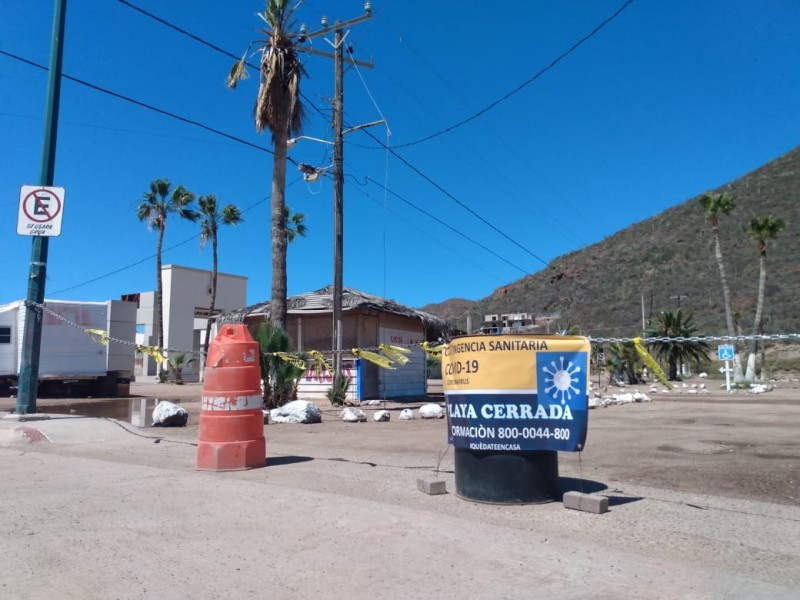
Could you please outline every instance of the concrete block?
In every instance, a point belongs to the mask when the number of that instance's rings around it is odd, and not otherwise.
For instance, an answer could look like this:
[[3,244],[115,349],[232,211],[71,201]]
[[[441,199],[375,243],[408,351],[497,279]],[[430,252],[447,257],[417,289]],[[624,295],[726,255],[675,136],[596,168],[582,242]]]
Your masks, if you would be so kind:
[[563,503],[565,508],[576,510],[580,510],[580,502],[583,495],[581,492],[573,491],[568,491],[563,496]]
[[605,496],[585,494],[575,491],[571,491],[564,494],[563,499],[564,507],[575,510],[597,514],[602,514],[608,511],[609,498]]
[[580,510],[597,514],[602,514],[608,511],[609,501],[608,497],[599,495],[584,495],[581,499]]
[[417,485],[419,490],[429,495],[438,495],[447,493],[445,481],[431,478],[417,478]]

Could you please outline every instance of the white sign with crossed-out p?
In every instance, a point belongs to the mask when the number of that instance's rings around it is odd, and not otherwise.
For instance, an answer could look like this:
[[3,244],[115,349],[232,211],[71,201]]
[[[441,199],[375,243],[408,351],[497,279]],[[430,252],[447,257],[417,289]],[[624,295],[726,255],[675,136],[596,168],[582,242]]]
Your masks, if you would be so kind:
[[17,234],[27,236],[60,236],[65,193],[65,188],[57,187],[33,186],[21,186],[17,228]]

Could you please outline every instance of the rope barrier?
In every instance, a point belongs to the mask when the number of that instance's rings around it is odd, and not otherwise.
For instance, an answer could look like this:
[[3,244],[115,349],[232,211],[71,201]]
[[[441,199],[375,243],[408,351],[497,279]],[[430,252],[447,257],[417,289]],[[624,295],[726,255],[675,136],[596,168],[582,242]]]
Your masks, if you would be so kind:
[[[786,334],[760,334],[731,336],[723,335],[676,337],[661,336],[639,337],[585,337],[589,342],[595,344],[620,343],[633,344],[642,350],[642,344],[669,343],[771,341],[781,341],[800,340],[800,333],[788,333]],[[425,341],[405,344],[399,343],[390,345],[382,344],[374,347],[356,348],[341,351],[357,358],[362,358],[384,368],[393,369],[395,363],[403,365],[408,360],[404,355],[411,348],[420,347],[429,355],[439,359],[448,342],[444,341],[434,344]],[[86,328],[49,309],[45,305],[25,300],[25,304],[40,313],[44,312],[72,327],[79,329],[96,341],[104,345],[110,342],[133,347],[139,352],[152,356],[159,362],[167,361],[170,354],[194,355],[202,358],[206,355],[201,350],[180,350],[141,345],[134,342],[111,337],[103,330]],[[264,353],[299,366],[302,361],[307,367],[311,364],[330,367],[324,359],[328,356],[332,357],[337,351],[326,351],[309,350],[290,353],[282,352]],[[309,355],[309,360],[302,358],[303,353]]]

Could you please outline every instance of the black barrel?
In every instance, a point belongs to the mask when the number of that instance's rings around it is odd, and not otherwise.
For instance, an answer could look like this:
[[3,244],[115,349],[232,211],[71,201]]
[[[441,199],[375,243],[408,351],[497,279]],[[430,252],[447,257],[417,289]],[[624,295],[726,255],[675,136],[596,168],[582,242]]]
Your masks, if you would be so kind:
[[544,503],[556,500],[558,496],[558,455],[556,451],[524,451],[510,452],[474,451],[467,449],[455,449],[455,478],[456,494],[461,498],[479,502],[501,504],[521,504]]

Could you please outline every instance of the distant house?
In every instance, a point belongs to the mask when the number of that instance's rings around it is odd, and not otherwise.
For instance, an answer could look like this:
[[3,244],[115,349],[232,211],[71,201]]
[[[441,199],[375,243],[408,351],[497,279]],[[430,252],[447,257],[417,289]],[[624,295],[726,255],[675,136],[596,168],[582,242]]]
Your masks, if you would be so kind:
[[484,320],[479,333],[488,334],[515,333],[550,333],[550,324],[560,319],[559,315],[536,316],[531,313],[510,313],[506,314],[488,314],[484,315]]
[[[343,293],[342,337],[343,357],[343,372],[353,378],[348,394],[350,400],[393,398],[425,395],[427,391],[426,355],[420,344],[426,340],[435,340],[447,333],[448,324],[434,315],[405,306],[390,300],[355,290],[344,288]],[[333,342],[333,287],[329,287],[288,298],[287,332],[296,351],[318,350],[330,359]],[[395,370],[388,370],[353,355],[351,349],[356,348],[376,351],[380,344],[404,346],[410,349],[408,365],[396,365]],[[246,324],[252,332],[270,317],[270,302],[266,301],[240,310],[222,314],[217,319],[217,325],[233,322]],[[300,383],[298,396],[303,399],[321,399],[331,384],[333,374],[325,371],[318,373],[311,367]]]
[[[203,270],[175,265],[162,265],[164,345],[165,349],[186,352],[196,352],[202,349],[205,337],[206,325],[210,316],[211,284],[212,271]],[[137,303],[137,324],[136,343],[147,346],[156,346],[158,342],[154,291],[126,294],[121,299]],[[218,272],[214,314],[242,308],[246,303],[247,277]],[[137,379],[154,378],[157,374],[157,365],[151,356],[137,353],[134,371]],[[197,360],[184,369],[183,378],[187,381],[197,381],[202,364]]]

